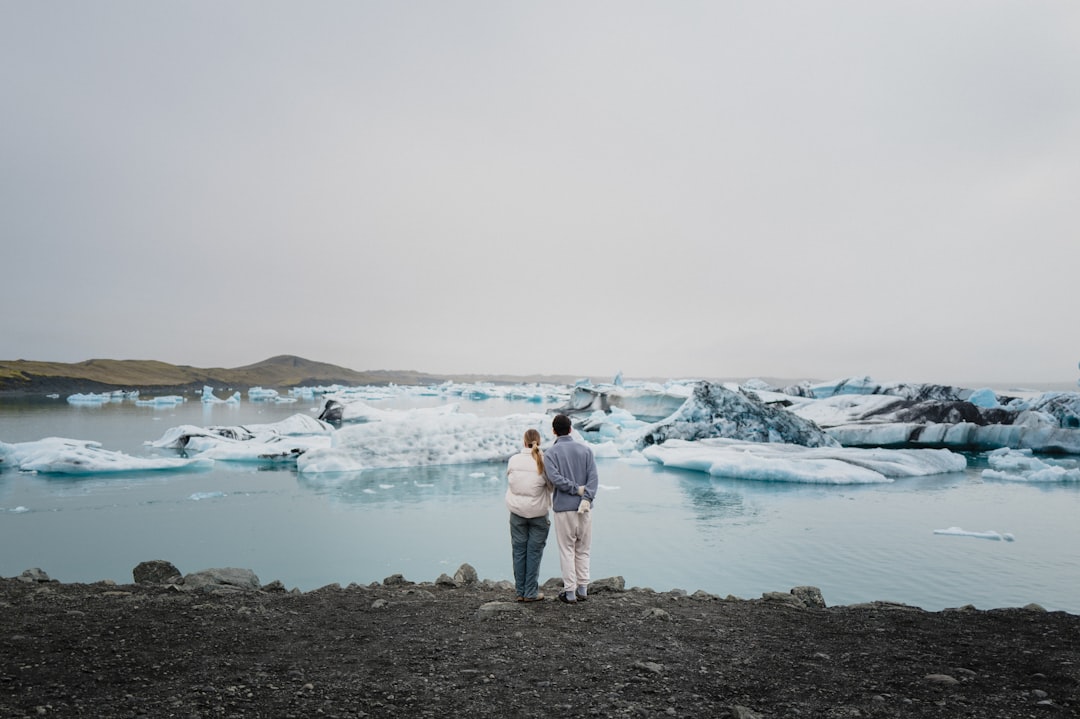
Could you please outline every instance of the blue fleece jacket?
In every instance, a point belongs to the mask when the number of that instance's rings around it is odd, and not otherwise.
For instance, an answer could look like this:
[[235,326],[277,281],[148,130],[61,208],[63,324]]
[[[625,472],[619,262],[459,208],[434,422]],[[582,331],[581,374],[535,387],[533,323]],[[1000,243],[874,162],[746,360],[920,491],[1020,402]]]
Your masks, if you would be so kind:
[[[543,458],[547,477],[554,486],[553,503],[553,512],[577,511],[582,497],[594,503],[598,487],[598,476],[594,457],[591,449],[583,443],[574,440],[569,435],[556,438],[554,444],[544,452]],[[578,486],[585,486],[584,497],[578,495]]]

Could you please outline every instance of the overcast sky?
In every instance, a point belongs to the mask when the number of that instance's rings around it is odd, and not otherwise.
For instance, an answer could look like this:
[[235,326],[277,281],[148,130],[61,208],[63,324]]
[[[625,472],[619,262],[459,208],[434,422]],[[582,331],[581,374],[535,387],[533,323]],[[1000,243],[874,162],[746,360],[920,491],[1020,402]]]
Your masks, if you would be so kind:
[[286,353],[361,369],[594,376],[833,378],[852,375],[915,381],[1076,381],[1080,337],[1080,3],[1032,0],[600,2],[192,2],[0,0],[0,360],[154,359],[204,367],[234,367]]

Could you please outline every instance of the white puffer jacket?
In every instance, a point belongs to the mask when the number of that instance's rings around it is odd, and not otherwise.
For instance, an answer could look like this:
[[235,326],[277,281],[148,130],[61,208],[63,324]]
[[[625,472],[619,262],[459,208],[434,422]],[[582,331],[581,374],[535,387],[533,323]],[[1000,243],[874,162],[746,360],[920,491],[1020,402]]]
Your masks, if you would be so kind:
[[509,511],[522,517],[531,518],[545,516],[551,507],[551,489],[545,477],[538,473],[536,463],[529,449],[525,449],[510,458],[507,471],[508,485],[505,501]]

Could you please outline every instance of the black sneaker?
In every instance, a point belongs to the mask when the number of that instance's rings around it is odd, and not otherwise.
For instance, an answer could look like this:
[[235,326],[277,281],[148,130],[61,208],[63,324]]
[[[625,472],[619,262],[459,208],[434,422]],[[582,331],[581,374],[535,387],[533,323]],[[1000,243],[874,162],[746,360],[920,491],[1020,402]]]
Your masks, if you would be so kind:
[[577,600],[568,598],[569,592],[560,592],[558,595],[558,601],[569,604],[578,602]]
[[588,598],[586,594],[576,593],[575,596],[576,596],[576,600],[579,601],[583,602],[588,601]]

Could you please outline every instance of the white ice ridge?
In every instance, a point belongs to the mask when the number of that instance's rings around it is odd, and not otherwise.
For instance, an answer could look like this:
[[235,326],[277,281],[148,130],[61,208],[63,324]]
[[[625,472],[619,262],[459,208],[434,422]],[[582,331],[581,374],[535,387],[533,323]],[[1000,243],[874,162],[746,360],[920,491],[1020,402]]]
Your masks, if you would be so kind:
[[79,475],[168,470],[205,469],[213,465],[213,460],[202,458],[191,459],[179,458],[137,458],[121,452],[103,449],[99,442],[50,437],[35,441],[9,444],[0,443],[0,460],[23,471],[35,471],[41,473]]
[[983,479],[1041,483],[1064,482],[1080,482],[1080,471],[1075,460],[1053,460],[1036,458],[1030,450],[1014,450],[1003,448],[988,453],[987,458],[990,468],[982,471]]
[[344,427],[334,433],[331,448],[310,450],[297,459],[298,470],[303,473],[317,473],[355,471],[371,468],[456,464],[504,460],[521,449],[525,430],[535,427],[547,441],[551,439],[550,417],[541,413],[530,413],[496,417],[482,417],[470,414],[432,415],[412,410],[409,421],[372,422]]
[[1015,539],[1014,535],[1010,533],[1000,533],[996,531],[990,530],[980,532],[972,531],[968,531],[958,527],[952,527],[945,529],[937,529],[932,532],[937,535],[960,536],[1011,542]]
[[147,444],[157,448],[182,449],[208,459],[247,462],[268,462],[293,461],[301,454],[311,449],[326,448],[331,445],[332,426],[307,415],[298,413],[276,423],[223,427],[199,427],[191,425],[183,425],[168,429],[161,438]]
[[694,441],[670,440],[660,445],[645,448],[641,453],[649,460],[665,466],[705,472],[711,475],[762,481],[832,484],[892,483],[896,478],[924,476],[963,471],[967,460],[961,455],[945,450],[888,450],[829,447],[809,448],[797,445],[748,442],[713,438]]

